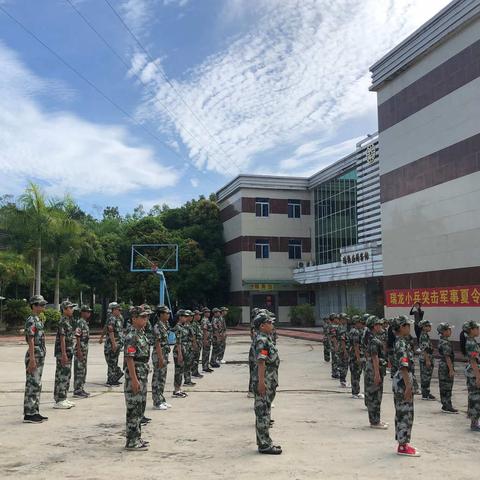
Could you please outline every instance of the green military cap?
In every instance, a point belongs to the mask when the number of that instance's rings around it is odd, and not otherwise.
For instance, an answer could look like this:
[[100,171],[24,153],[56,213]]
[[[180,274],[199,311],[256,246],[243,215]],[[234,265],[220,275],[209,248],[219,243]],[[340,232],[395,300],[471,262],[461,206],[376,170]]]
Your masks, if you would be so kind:
[[367,327],[370,328],[372,328],[374,324],[374,323],[377,318],[376,316],[369,315],[365,322]]
[[44,298],[42,295],[35,295],[30,298],[29,303],[31,305],[35,305],[44,306],[48,303]]
[[196,309],[193,311],[194,316],[195,315],[199,315],[201,314],[200,310]]
[[193,312],[190,310],[185,310],[185,311],[184,315],[188,317],[192,317],[193,316]]
[[474,321],[466,321],[463,325],[463,327],[462,327],[465,332],[469,332],[471,330],[475,328],[479,328],[480,326],[480,325],[478,322]]
[[367,313],[363,314],[363,319],[366,324],[368,320],[368,319],[371,315]]
[[157,305],[156,310],[156,312],[161,313],[170,313],[170,308],[165,305]]
[[184,316],[186,316],[186,313],[185,309],[179,309],[176,314],[177,317]]
[[109,302],[108,309],[112,310],[114,309],[121,308],[119,303],[115,302],[111,302],[110,304]]
[[260,313],[255,317],[254,321],[254,325],[257,330],[258,330],[263,323],[265,323],[269,322],[274,323],[274,322],[275,317],[270,316],[265,313]]
[[401,316],[397,317],[397,322],[398,328],[399,328],[404,325],[409,324],[411,325],[413,322],[410,318],[404,315],[399,315]]
[[431,321],[430,321],[426,319],[425,320],[421,320],[418,325],[422,328],[426,326],[430,326],[432,325]]
[[451,329],[454,327],[447,322],[441,322],[437,327],[437,332],[440,334],[444,332],[449,329]]
[[141,306],[139,308],[141,309],[139,313],[137,314],[140,316],[148,316],[152,314],[152,311],[148,309],[146,309]]
[[228,312],[229,311],[228,307],[221,307],[220,310],[223,311],[227,311]]
[[137,317],[141,315],[144,311],[141,306],[132,306],[129,310],[132,317]]
[[82,305],[80,309],[81,312],[93,312],[93,310],[87,305]]
[[212,311],[207,307],[204,307],[202,310],[203,313],[210,312]]
[[220,312],[220,309],[216,307],[211,310],[213,314],[214,313]]
[[331,313],[328,318],[331,320],[335,319],[337,316],[335,313]]
[[67,300],[67,301],[62,302],[60,306],[61,310],[72,307],[73,308],[77,307],[78,305]]
[[340,313],[338,316],[339,318],[344,319],[349,319],[349,318],[348,314],[344,313]]

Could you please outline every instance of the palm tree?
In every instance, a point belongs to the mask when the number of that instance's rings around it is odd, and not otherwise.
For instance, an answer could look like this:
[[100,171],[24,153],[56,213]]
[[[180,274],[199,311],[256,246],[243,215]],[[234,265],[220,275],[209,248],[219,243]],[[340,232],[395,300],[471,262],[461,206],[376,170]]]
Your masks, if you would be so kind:
[[13,283],[16,285],[27,285],[34,276],[34,272],[31,266],[22,255],[8,251],[0,251],[0,295],[1,297],[9,285]]

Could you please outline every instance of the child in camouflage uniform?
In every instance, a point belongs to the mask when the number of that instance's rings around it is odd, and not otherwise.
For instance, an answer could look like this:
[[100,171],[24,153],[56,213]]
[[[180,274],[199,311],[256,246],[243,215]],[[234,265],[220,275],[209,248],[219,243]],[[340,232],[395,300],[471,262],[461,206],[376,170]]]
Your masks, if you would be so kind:
[[259,453],[266,454],[281,454],[282,450],[280,446],[274,446],[269,434],[269,430],[271,426],[271,406],[276,394],[276,389],[278,385],[278,369],[280,361],[277,349],[272,338],[273,325],[274,317],[270,317],[265,313],[259,313],[254,321],[254,325],[257,331],[255,342],[255,351],[256,363],[253,376],[253,386],[255,393],[254,409],[256,417],[256,436],[258,449]]
[[410,335],[411,322],[407,316],[400,316],[396,321],[395,329],[398,337],[395,346],[395,350],[396,364],[398,369],[393,378],[392,387],[394,396],[395,412],[395,425],[396,439],[398,443],[397,454],[407,456],[420,456],[417,450],[409,444],[410,440],[414,417],[413,388],[413,352],[409,344],[408,338]]
[[360,392],[360,378],[362,373],[364,360],[362,356],[361,345],[361,341],[364,325],[363,320],[360,316],[356,315],[351,318],[354,324],[349,333],[350,366],[352,393],[352,398],[357,399],[363,399],[364,397]]
[[150,348],[148,340],[143,330],[151,312],[138,306],[132,313],[132,327],[125,339],[124,345],[125,373],[125,382],[124,389],[126,408],[126,444],[125,449],[131,451],[139,451],[148,450],[148,443],[141,439],[141,426],[146,406],[147,386],[149,369],[148,365]]
[[152,385],[152,389],[153,409],[158,410],[166,410],[172,406],[165,401],[164,390],[166,381],[168,366],[168,356],[170,352],[170,347],[168,344],[168,321],[170,317],[170,309],[164,305],[159,305],[157,308],[158,319],[153,328],[153,343],[152,362],[153,366]]
[[439,361],[438,373],[440,397],[442,405],[442,413],[457,414],[458,410],[453,407],[452,402],[452,392],[454,381],[455,372],[454,367],[454,352],[453,347],[450,341],[450,337],[452,333],[452,327],[447,323],[440,323],[437,327],[437,331],[440,337],[438,348],[440,360]]
[[210,319],[211,312],[209,308],[205,307],[203,310],[203,315],[201,321],[202,335],[203,339],[202,350],[202,372],[207,373],[212,373],[214,370],[210,368],[209,363],[211,353],[212,343],[212,330],[211,317]]
[[41,423],[49,418],[39,414],[40,396],[42,388],[42,376],[46,352],[44,326],[39,316],[45,309],[46,302],[42,295],[36,295],[30,298],[30,306],[32,310],[32,314],[27,318],[25,325],[25,337],[28,345],[28,349],[25,356],[26,378],[24,401],[24,423]]
[[65,300],[61,305],[62,316],[58,324],[55,345],[56,366],[54,390],[54,397],[55,403],[54,408],[59,409],[71,409],[75,404],[67,400],[67,395],[70,383],[71,375],[72,362],[74,350],[74,332],[72,323],[73,321],[73,310],[77,305]]
[[465,352],[468,362],[465,368],[465,373],[468,392],[468,416],[471,422],[471,431],[480,432],[480,371],[479,367],[480,357],[480,347],[476,339],[480,333],[480,327],[477,322],[471,321],[465,324],[464,329],[467,334],[465,345]]
[[434,366],[433,348],[429,333],[432,328],[431,322],[427,320],[421,320],[418,325],[421,330],[419,337],[419,344],[418,344],[420,352],[419,360],[420,370],[421,384],[422,400],[431,401],[436,400],[435,396],[431,394],[430,389],[431,382]]
[[73,396],[76,398],[87,398],[91,395],[84,390],[85,386],[87,369],[89,338],[89,326],[88,321],[91,315],[92,311],[87,305],[82,305],[80,312],[80,318],[76,321],[75,335],[76,343],[74,363],[74,392]]
[[339,316],[340,321],[336,331],[337,335],[338,367],[338,371],[340,383],[340,388],[347,388],[346,378],[348,371],[348,364],[349,360],[348,351],[348,344],[347,327],[348,317],[345,313],[341,313]]
[[186,319],[186,312],[183,308],[177,311],[177,323],[173,330],[175,333],[176,339],[176,343],[173,350],[173,355],[175,368],[174,379],[174,391],[172,395],[175,398],[184,398],[188,396],[188,393],[182,391],[181,389],[185,365],[185,355],[187,339],[187,333],[184,327]]
[[203,378],[203,376],[199,371],[199,365],[203,339],[202,328],[200,322],[201,318],[201,314],[199,310],[194,310],[193,315],[192,328],[194,336],[195,343],[194,344],[193,359],[192,368],[191,372],[193,377],[198,378]]
[[193,314],[190,310],[185,310],[185,321],[184,325],[185,337],[184,349],[185,347],[184,358],[184,386],[194,386],[197,384],[193,382],[191,377],[193,361],[194,353],[194,346],[196,342],[196,338],[192,324]]

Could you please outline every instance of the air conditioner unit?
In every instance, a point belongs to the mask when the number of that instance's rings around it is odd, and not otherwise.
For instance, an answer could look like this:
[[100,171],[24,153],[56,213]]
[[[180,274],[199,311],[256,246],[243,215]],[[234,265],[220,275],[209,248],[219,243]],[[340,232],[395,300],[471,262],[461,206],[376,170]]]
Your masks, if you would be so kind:
[[309,261],[308,263],[307,261],[307,266],[310,267],[315,266],[315,262],[313,261]]
[[301,261],[300,260],[297,264],[297,268],[300,269],[306,268],[305,267],[305,262]]

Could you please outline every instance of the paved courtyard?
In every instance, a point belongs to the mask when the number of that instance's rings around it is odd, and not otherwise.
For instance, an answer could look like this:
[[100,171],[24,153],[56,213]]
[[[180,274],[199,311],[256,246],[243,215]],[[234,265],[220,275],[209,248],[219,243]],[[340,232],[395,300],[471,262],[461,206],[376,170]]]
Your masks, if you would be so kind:
[[[362,401],[353,400],[329,378],[329,366],[323,362],[322,344],[283,337],[278,340],[281,358],[280,385],[273,413],[276,422],[271,437],[285,449],[282,456],[261,456],[256,451],[252,399],[246,398],[249,340],[245,334],[229,337],[226,359],[229,363],[198,382],[187,399],[168,399],[174,406],[170,411],[153,411],[150,392],[146,414],[154,420],[144,431],[144,438],[152,442],[148,452],[127,452],[123,450],[125,411],[123,390],[103,387],[106,369],[102,347],[95,341],[91,347],[87,388],[93,394],[89,400],[76,400],[77,407],[67,411],[53,410],[52,394],[54,373],[53,345],[49,342],[44,376],[41,413],[50,417],[48,422],[38,425],[22,424],[22,409],[24,381],[23,359],[26,347],[22,341],[0,342],[0,478],[63,479],[213,479],[253,479],[257,478],[294,479],[349,479],[444,478],[450,475],[457,480],[474,478],[478,463],[477,448],[479,437],[469,431],[469,423],[465,417],[467,398],[462,365],[457,365],[458,376],[454,394],[454,405],[462,410],[460,415],[440,414],[440,403],[416,401],[415,420],[412,443],[422,452],[422,458],[402,458],[394,454],[393,405],[390,382],[386,382],[382,418],[392,426],[386,432],[368,429],[367,414]],[[168,382],[168,398],[172,390],[172,371],[170,367]],[[437,395],[438,385],[435,380],[432,392]]]

